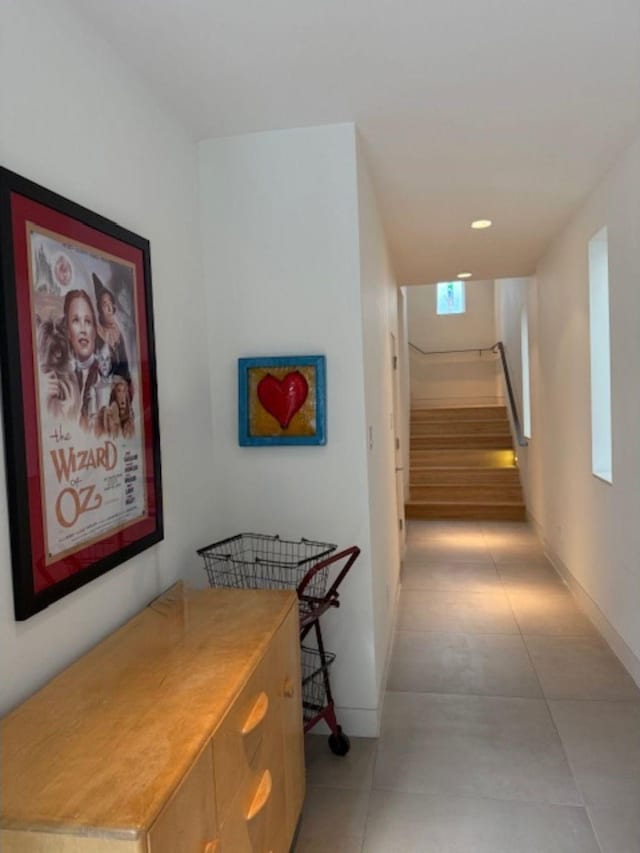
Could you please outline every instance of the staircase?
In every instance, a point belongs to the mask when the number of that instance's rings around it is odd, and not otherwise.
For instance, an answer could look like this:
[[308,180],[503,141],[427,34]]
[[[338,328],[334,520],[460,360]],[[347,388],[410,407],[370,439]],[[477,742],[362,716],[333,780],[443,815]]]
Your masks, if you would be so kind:
[[502,406],[414,409],[411,415],[410,499],[405,508],[407,518],[428,519],[526,520],[525,509],[506,408]]

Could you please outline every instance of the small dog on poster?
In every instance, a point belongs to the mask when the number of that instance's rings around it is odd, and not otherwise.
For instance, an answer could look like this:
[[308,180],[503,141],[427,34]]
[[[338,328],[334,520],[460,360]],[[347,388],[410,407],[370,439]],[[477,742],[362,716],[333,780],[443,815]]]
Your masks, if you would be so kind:
[[79,403],[79,391],[74,369],[74,361],[67,336],[63,318],[56,319],[52,317],[43,321],[37,316],[37,348],[41,374],[43,395],[46,400],[47,411],[56,418],[67,420],[77,414]]

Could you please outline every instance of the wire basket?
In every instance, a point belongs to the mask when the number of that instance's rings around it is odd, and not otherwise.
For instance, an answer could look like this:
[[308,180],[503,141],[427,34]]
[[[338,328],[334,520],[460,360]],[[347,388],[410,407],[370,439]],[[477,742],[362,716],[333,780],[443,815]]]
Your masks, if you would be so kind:
[[326,708],[327,702],[326,680],[328,669],[335,659],[335,654],[324,651],[324,658],[317,649],[301,646],[301,653],[303,716],[305,722],[314,718]]
[[[199,549],[197,553],[203,558],[210,586],[217,587],[247,589],[296,589],[311,568],[337,549],[334,544],[303,539],[296,541],[263,534],[242,533]],[[328,566],[316,572],[305,589],[305,594],[322,597],[326,590],[329,570]]]

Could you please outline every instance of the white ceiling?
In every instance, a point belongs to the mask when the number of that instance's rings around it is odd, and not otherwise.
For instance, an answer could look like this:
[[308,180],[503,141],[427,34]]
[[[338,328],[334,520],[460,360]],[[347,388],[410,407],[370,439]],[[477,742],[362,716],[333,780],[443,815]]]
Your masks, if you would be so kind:
[[[419,284],[448,279],[467,269],[478,279],[530,274],[545,246],[640,128],[640,2],[633,0],[331,0],[74,0],[75,6],[177,112],[196,138],[355,120],[369,161],[399,284]],[[468,223],[478,217],[494,219],[494,229],[472,233]]]

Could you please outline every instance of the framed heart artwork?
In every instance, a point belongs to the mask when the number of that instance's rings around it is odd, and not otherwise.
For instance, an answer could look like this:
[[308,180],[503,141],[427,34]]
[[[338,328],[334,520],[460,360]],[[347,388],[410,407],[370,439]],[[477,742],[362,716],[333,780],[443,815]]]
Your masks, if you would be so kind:
[[307,356],[244,358],[238,359],[239,381],[239,445],[244,446],[281,445],[326,445],[326,391],[325,356]]

